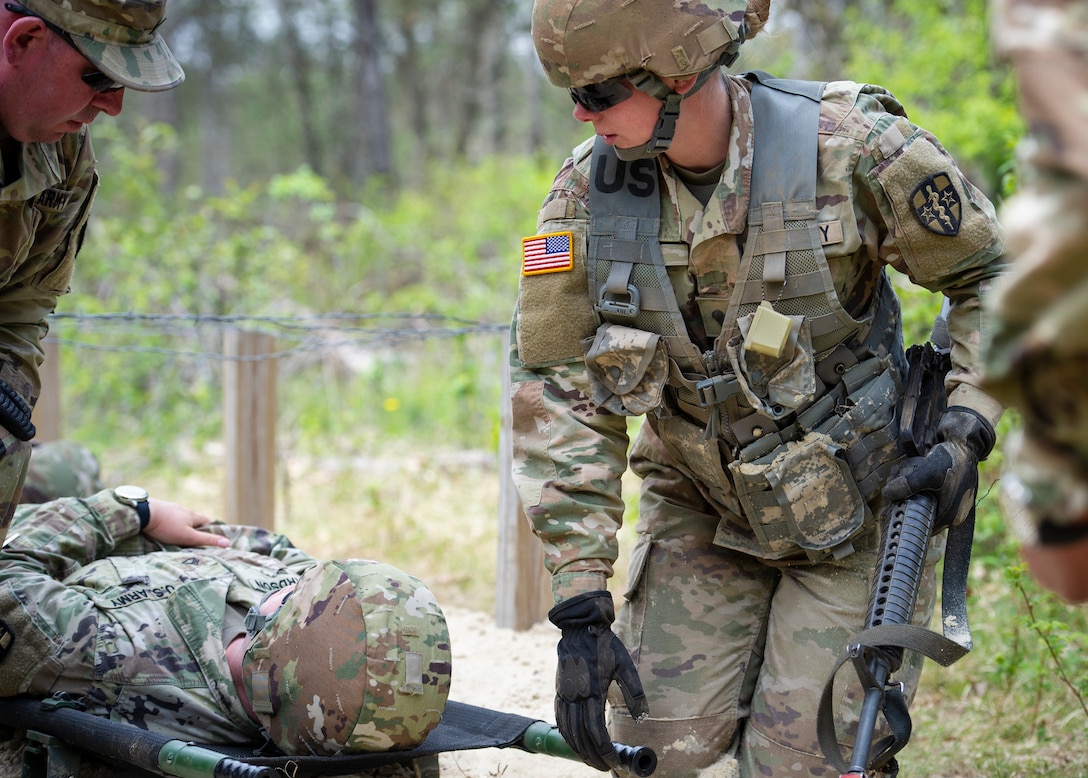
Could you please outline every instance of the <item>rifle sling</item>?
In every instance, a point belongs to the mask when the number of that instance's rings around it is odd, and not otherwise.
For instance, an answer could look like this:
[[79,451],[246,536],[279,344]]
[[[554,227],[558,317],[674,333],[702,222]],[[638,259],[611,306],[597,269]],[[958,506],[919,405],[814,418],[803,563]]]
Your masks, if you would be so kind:
[[[833,692],[835,677],[842,665],[855,658],[867,648],[891,647],[912,650],[946,667],[957,661],[970,651],[972,644],[966,610],[967,581],[976,512],[972,509],[962,523],[949,529],[942,583],[942,619],[944,635],[912,624],[882,624],[865,629],[850,640],[844,653],[830,673],[821,694],[817,717],[818,740],[825,756],[840,773],[845,773],[849,767],[840,749],[834,725]],[[884,693],[884,714],[892,733],[876,743],[870,765],[881,766],[906,745],[911,733],[911,721],[906,701],[897,687],[889,687]]]

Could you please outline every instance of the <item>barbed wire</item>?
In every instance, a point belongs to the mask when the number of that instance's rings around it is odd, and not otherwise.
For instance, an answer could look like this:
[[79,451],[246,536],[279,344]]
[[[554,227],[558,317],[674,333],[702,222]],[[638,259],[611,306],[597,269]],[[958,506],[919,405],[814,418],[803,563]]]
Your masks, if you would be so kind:
[[[78,313],[54,313],[49,317],[50,333],[48,340],[64,346],[100,352],[139,353],[229,361],[254,361],[280,358],[303,352],[324,351],[348,347],[371,349],[387,349],[411,342],[506,334],[510,324],[483,322],[442,314],[333,312],[292,315],[258,315],[158,314],[131,312]],[[122,328],[125,335],[196,337],[209,330],[223,333],[230,331],[263,333],[275,337],[277,345],[283,340],[292,341],[294,345],[255,355],[232,355],[206,348],[182,349],[156,345],[93,342],[68,334],[65,330],[69,325],[82,334],[95,329]],[[394,327],[385,322],[400,323]]]

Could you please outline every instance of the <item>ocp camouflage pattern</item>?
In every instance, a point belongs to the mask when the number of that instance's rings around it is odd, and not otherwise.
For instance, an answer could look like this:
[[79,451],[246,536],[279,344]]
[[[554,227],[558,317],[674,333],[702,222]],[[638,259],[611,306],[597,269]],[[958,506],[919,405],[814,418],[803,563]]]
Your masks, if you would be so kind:
[[[15,154],[0,164],[0,283],[0,376],[32,406],[40,390],[38,365],[42,357],[40,342],[47,330],[46,318],[54,309],[59,296],[67,293],[97,184],[94,155],[86,129],[66,135],[55,144],[16,144]],[[3,166],[9,159],[16,159],[18,167]]]
[[541,63],[550,81],[560,87],[579,87],[599,82],[644,68],[660,76],[677,76],[700,72],[714,66],[723,47],[738,36],[747,6],[746,0],[711,0],[704,2],[677,0],[671,4],[620,3],[613,0],[557,0],[534,3],[532,29]]
[[41,443],[34,442],[31,447],[31,456],[20,499],[20,503],[39,504],[63,497],[87,497],[105,488],[100,478],[100,465],[96,456],[88,448],[70,441],[59,440]]
[[[418,579],[386,564],[368,560],[324,562],[306,572],[275,619],[256,636],[246,655],[244,683],[270,736],[286,753],[326,755],[405,748],[420,743],[439,722],[449,691],[451,676],[450,641],[444,617],[431,591]],[[259,688],[268,689],[266,700]]]
[[1029,134],[1021,146],[1020,189],[1002,208],[1001,215],[1008,237],[1011,271],[995,291],[988,310],[992,333],[986,355],[987,390],[1019,410],[1023,424],[1006,441],[1007,472],[1001,483],[1001,498],[1011,523],[1027,542],[1034,542],[1038,524],[1044,520],[1061,525],[1088,515],[1088,390],[1085,367],[1088,362],[1088,131],[1088,3],[1083,0],[1002,0],[994,6],[994,42],[999,53],[1012,65],[1019,82],[1020,106]]
[[[951,403],[974,408],[994,423],[1002,407],[979,389],[980,291],[1001,272],[1002,241],[992,204],[959,173],[955,163],[932,136],[903,117],[900,104],[882,88],[835,81],[827,86],[822,109],[820,147],[822,176],[816,185],[820,222],[838,221],[844,226],[842,243],[826,246],[834,287],[848,309],[857,310],[876,290],[880,273],[888,265],[926,288],[952,297],[948,322],[954,345],[948,387]],[[580,146],[558,174],[538,217],[538,232],[573,231],[575,271],[559,295],[550,276],[522,277],[511,345],[515,461],[514,474],[526,510],[545,546],[545,559],[560,599],[581,592],[587,579],[603,584],[615,558],[614,535],[624,511],[618,478],[626,470],[627,422],[594,402],[594,384],[582,351],[596,328],[585,280],[589,142]],[[677,236],[668,251],[685,250],[696,295],[726,300],[736,282],[748,205],[747,181],[751,170],[753,128],[749,95],[742,79],[730,77],[734,122],[729,156],[710,207],[703,209],[677,180],[663,157],[661,235]],[[965,214],[957,238],[938,235],[925,228],[909,204],[909,194],[926,175],[904,178],[892,164],[903,157],[881,150],[910,140],[913,160],[920,158],[960,181]],[[723,516],[743,516],[725,475],[699,480]],[[688,448],[694,441],[678,440],[680,460],[691,473],[709,473],[724,467],[719,454]],[[693,319],[688,324],[714,337],[713,322]],[[871,182],[863,197],[853,192],[856,179]],[[677,297],[688,303],[689,289],[677,289]]]
[[165,0],[22,0],[22,4],[32,11],[41,15],[71,34],[86,36],[122,44],[135,45],[149,43],[163,20],[165,9]]
[[[847,521],[862,521],[838,555],[809,559],[802,550],[776,558],[761,549],[728,470],[738,451],[682,411],[670,385],[639,427],[598,400],[601,382],[586,365],[586,352],[599,333],[586,269],[591,141],[578,147],[559,172],[538,216],[537,233],[572,232],[574,270],[522,277],[511,335],[514,476],[526,514],[541,539],[556,601],[607,587],[618,551],[617,536],[626,508],[622,487],[628,469],[641,478],[637,537],[615,630],[631,650],[650,703],[649,720],[630,724],[615,703],[611,733],[655,747],[662,775],[692,776],[735,744],[742,775],[819,774],[828,767],[817,745],[815,726],[819,691],[848,637],[862,628],[878,541],[882,481],[900,453],[897,446],[873,449],[879,460],[859,505],[823,504],[834,516],[820,517],[818,500],[799,507],[816,534],[839,540]],[[896,98],[880,87],[839,81],[826,84],[819,120],[816,204],[832,291],[854,319],[871,307],[888,267],[951,301],[948,322],[953,344],[948,402],[972,408],[995,423],[1002,406],[979,388],[980,297],[1002,270],[1003,240],[991,202],[967,180],[936,138],[908,120]],[[740,273],[756,134],[747,79],[726,76],[733,122],[721,180],[705,206],[682,184],[666,155],[657,159],[661,198],[659,239],[675,298],[693,342],[709,349],[728,323],[708,313],[726,311]],[[932,612],[932,572],[943,548],[940,536],[926,561],[925,582],[914,618],[926,625]],[[819,477],[830,474],[837,442],[806,434],[807,442],[827,444]],[[900,673],[908,698],[916,688],[920,661]],[[897,311],[888,315],[895,338],[884,338],[881,350],[901,346]],[[852,418],[850,401],[834,409],[827,424]],[[875,425],[892,411],[885,402],[864,420]],[[843,699],[844,727],[855,711],[848,693]],[[856,390],[862,393],[889,374],[883,371]],[[778,496],[765,515],[786,508]],[[607,366],[621,369],[635,360],[615,360]]]
[[102,72],[127,87],[144,91],[161,91],[173,88],[184,80],[184,72],[158,30],[165,18],[166,0],[24,0],[25,7],[67,33],[70,42]]
[[187,741],[197,737],[206,742],[245,743],[260,739],[260,727],[248,718],[226,666],[224,632],[231,623],[241,632],[244,613],[268,594],[294,582],[318,560],[293,546],[285,536],[257,528],[214,524],[209,529],[231,539],[229,549],[159,547],[139,533],[139,520],[133,508],[117,503],[109,489],[87,497],[18,507],[8,543],[0,552],[0,632],[4,632],[0,652],[0,696],[26,694],[42,697],[65,691],[84,702],[90,712]]
[[[0,377],[32,407],[40,391],[39,365],[43,356],[40,344],[48,329],[46,318],[55,309],[58,297],[67,292],[97,185],[94,156],[86,129],[65,135],[57,143],[15,143],[0,126],[0,143],[12,148],[0,158],[0,336]],[[0,543],[22,486],[21,478],[0,480]],[[25,469],[30,447],[8,446],[0,457],[18,454],[19,460],[0,465],[8,473]]]

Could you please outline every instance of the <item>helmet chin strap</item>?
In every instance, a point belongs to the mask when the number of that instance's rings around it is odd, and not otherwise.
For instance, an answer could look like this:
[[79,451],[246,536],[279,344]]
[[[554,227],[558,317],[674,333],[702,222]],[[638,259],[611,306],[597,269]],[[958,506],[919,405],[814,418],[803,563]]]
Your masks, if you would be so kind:
[[636,88],[663,102],[655,128],[646,144],[629,148],[614,148],[618,158],[624,161],[631,161],[656,157],[669,149],[673,140],[682,100],[694,94],[724,67],[731,66],[739,54],[739,48],[746,38],[748,29],[746,24],[742,24],[738,30],[737,38],[726,48],[715,66],[699,73],[691,89],[683,95],[677,93],[665,85],[661,78],[645,69],[628,76]]
[[620,159],[626,161],[631,161],[656,157],[670,148],[675,132],[676,122],[679,116],[680,104],[685,95],[669,92],[664,98],[656,126],[647,144],[630,148],[615,148],[615,152]]

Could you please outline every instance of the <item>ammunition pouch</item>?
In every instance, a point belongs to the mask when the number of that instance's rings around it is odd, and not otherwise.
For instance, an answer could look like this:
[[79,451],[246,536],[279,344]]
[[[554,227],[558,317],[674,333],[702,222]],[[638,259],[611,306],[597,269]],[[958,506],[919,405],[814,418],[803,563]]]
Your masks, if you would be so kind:
[[[779,419],[812,401],[817,390],[817,386],[809,323],[801,316],[794,316],[791,331],[781,356],[771,357],[745,348],[744,337],[747,322],[741,322],[741,334],[730,339],[726,345],[726,353],[741,390],[751,407],[763,415]],[[745,319],[753,318],[750,313]]]
[[660,406],[669,371],[669,360],[659,334],[615,324],[604,323],[599,327],[595,336],[582,342],[586,352],[585,362],[594,382],[594,402],[615,414],[627,416],[642,415]]
[[[745,446],[728,466],[734,489],[758,544],[753,550],[766,558],[779,559],[803,553],[812,562],[845,557],[854,550],[849,540],[861,531],[872,514],[868,503],[877,496],[883,477],[902,456],[898,441],[895,411],[898,395],[894,374],[883,361],[873,357],[848,370],[832,390],[797,416],[795,423]],[[734,528],[720,525],[716,542],[730,547],[736,544]]]

